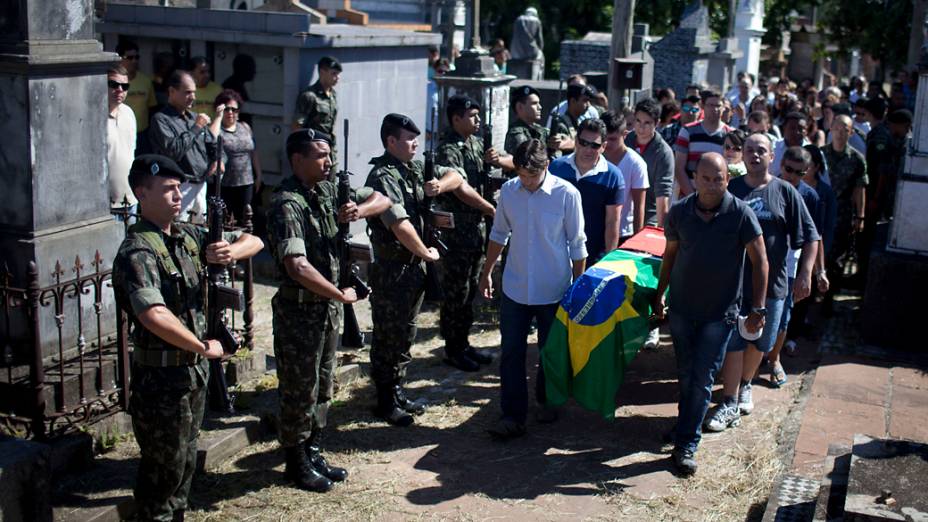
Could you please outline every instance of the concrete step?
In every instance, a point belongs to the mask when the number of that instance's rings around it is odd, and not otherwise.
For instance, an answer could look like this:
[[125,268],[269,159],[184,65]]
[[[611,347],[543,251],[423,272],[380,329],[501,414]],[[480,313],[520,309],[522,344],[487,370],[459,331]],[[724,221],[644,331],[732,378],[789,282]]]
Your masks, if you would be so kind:
[[[55,483],[54,508],[54,520],[67,522],[116,522],[132,515],[134,509],[131,490],[135,481],[137,458],[122,460],[109,459],[104,455],[97,458],[92,468],[82,473],[70,475]],[[242,394],[242,402],[248,404],[248,411],[228,416],[207,416],[199,438],[197,462],[198,472],[213,471],[251,444],[267,437],[277,429],[277,390],[267,390],[259,393],[249,392]],[[340,366],[337,375],[339,386],[350,385],[362,375],[360,367],[354,364]]]
[[843,444],[831,444],[829,448],[824,467],[824,471],[819,493],[815,507],[814,522],[827,522],[844,519],[844,504],[846,496],[851,456],[851,448]]

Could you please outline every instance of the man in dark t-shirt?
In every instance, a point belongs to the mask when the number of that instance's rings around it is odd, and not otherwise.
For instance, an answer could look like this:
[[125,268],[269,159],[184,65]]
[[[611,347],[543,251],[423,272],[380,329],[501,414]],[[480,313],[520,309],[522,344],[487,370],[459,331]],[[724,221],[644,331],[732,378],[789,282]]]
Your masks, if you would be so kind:
[[[664,291],[670,286],[669,299],[674,312],[670,315],[670,326],[676,358],[679,384],[678,418],[674,433],[673,462],[681,474],[688,475],[696,471],[694,455],[701,437],[700,426],[707,410],[715,377],[720,367],[733,330],[741,299],[744,252],[759,269],[754,273],[750,283],[754,295],[764,296],[766,285],[766,260],[761,228],[751,208],[726,191],[729,177],[725,160],[718,153],[707,153],[699,160],[694,179],[696,192],[671,207],[665,225],[666,244],[654,306],[654,313],[660,320],[664,315]],[[747,320],[750,332],[763,327],[764,315],[755,312]],[[763,298],[759,297],[754,304],[762,309]]]
[[[796,303],[810,294],[812,267],[820,236],[796,189],[767,172],[773,157],[771,142],[765,134],[755,134],[748,137],[743,148],[747,174],[732,181],[728,187],[729,192],[752,208],[762,228],[769,273],[765,305],[758,309],[752,299],[752,295],[746,287],[741,304],[742,313],[759,311],[765,314],[765,327],[760,338],[750,342],[737,335],[731,338],[722,372],[724,381],[723,400],[718,409],[707,419],[705,427],[711,431],[721,431],[740,424],[740,415],[753,412],[751,381],[764,355],[773,347],[787,294],[791,290]],[[802,251],[793,290],[788,287],[787,256],[789,248]],[[744,278],[748,281],[752,274],[752,263],[745,265]]]

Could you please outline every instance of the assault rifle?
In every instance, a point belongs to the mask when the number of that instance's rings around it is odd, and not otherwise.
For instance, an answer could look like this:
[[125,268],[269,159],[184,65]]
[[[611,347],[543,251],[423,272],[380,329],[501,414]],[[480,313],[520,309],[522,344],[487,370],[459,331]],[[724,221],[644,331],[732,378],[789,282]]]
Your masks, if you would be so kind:
[[[550,117],[548,132],[548,140],[556,134],[557,124],[559,116],[558,113],[558,107],[563,100],[563,79],[559,80],[558,101],[555,105]],[[559,151],[549,146],[547,149],[549,159],[553,159]]]
[[[340,271],[339,288],[352,287],[355,291],[358,299],[365,299],[370,293],[370,288],[359,276],[359,268],[357,263],[362,262],[370,263],[373,259],[369,245],[351,242],[350,224],[339,222],[337,240]],[[351,174],[348,168],[348,148],[349,122],[346,118],[343,125],[344,146],[344,158],[343,169],[337,172],[337,205],[339,209],[350,201],[350,178]],[[355,312],[352,304],[344,304],[344,322],[341,343],[342,347],[359,348],[364,346],[363,336],[360,331]]]
[[[241,345],[241,341],[226,324],[226,310],[243,311],[245,307],[244,295],[241,289],[232,288],[226,284],[227,267],[220,264],[207,264],[207,283],[205,311],[207,322],[206,338],[218,340],[221,344],[225,355],[233,355]],[[212,157],[216,164],[214,190],[208,201],[208,228],[207,245],[223,240],[226,206],[221,197],[222,167],[221,163],[222,145],[221,134],[217,139]],[[229,413],[234,413],[234,399],[229,393],[221,358],[210,359],[210,376],[209,385],[210,407],[214,410]]]
[[[438,216],[443,216],[451,222],[449,228],[453,228],[453,215],[449,213],[440,211],[434,209],[433,198],[425,196],[423,202],[426,213],[423,220],[423,238],[426,245],[437,249],[441,257],[446,255],[448,250],[446,244],[442,241],[440,228],[435,223]],[[425,301],[439,302],[444,298],[437,272],[437,268],[434,263],[428,263],[426,268]],[[426,183],[435,179],[435,144],[437,140],[437,134],[438,127],[433,114],[433,138],[430,144],[430,148],[424,154],[424,169],[423,178]]]

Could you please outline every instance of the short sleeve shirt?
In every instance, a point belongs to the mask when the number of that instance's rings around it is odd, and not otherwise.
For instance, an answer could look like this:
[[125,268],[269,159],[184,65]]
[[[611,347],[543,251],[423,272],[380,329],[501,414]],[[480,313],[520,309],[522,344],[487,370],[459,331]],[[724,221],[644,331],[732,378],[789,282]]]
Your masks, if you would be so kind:
[[673,148],[675,152],[683,153],[687,155],[685,171],[691,175],[695,172],[697,163],[702,155],[708,152],[715,152],[721,155],[724,151],[724,138],[732,129],[724,123],[720,123],[719,127],[715,132],[709,133],[705,128],[702,121],[684,126],[680,130],[676,137]]
[[534,138],[546,143],[548,136],[548,129],[536,123],[531,124],[527,124],[521,120],[517,119],[509,128],[506,136],[504,148],[507,153],[513,154],[520,144]]
[[[779,178],[771,178],[770,182],[760,188],[753,188],[747,184],[747,176],[733,179],[729,184],[728,190],[736,197],[744,201],[754,212],[763,230],[768,266],[767,298],[785,299],[788,293],[787,254],[790,249],[799,250],[806,241],[818,241],[820,237],[809,213],[796,189]],[[745,291],[745,300],[750,296],[751,289],[750,285],[751,277],[750,261],[748,261],[744,277],[747,287]]]
[[151,78],[143,72],[139,71],[134,78],[130,80],[130,86],[126,96],[125,102],[133,111],[136,117],[137,123],[137,131],[142,132],[148,128],[149,124],[149,109],[157,105],[153,84]]
[[233,187],[254,184],[254,177],[252,161],[252,154],[255,150],[256,146],[251,128],[245,122],[237,122],[234,132],[223,128],[221,132],[223,139],[223,146],[227,159],[225,166],[225,171],[222,178],[222,185]]
[[300,94],[296,102],[295,117],[297,124],[303,127],[319,129],[329,134],[332,138],[334,148],[336,136],[334,130],[337,114],[337,97],[334,90],[328,93],[323,88],[318,81]]
[[[442,136],[437,152],[436,165],[455,169],[478,193],[485,194],[486,180],[484,166],[484,149],[482,140],[475,135],[465,138],[449,128]],[[455,227],[443,232],[445,243],[452,249],[482,249],[484,245],[485,228],[483,216],[477,209],[463,202],[454,193],[450,192],[435,197],[437,208],[454,213]],[[436,176],[444,175],[444,170]]]
[[853,212],[852,198],[854,189],[858,187],[867,187],[868,179],[865,160],[861,154],[849,146],[845,147],[844,151],[837,153],[830,144],[822,148],[828,169],[830,183],[835,194],[837,205],[837,228],[846,227],[850,225]]
[[423,166],[421,162],[415,160],[405,164],[386,151],[383,155],[371,159],[372,168],[364,185],[390,198],[392,206],[378,216],[367,218],[371,242],[375,255],[387,259],[405,258],[411,255],[399,241],[390,229],[398,221],[408,218],[421,237],[424,194]]
[[[284,281],[282,287],[302,288],[301,284],[288,276],[283,264],[288,256],[304,256],[315,269],[331,283],[337,284],[339,278],[337,202],[337,187],[330,181],[321,181],[311,191],[295,177],[289,177],[280,184],[272,196],[268,212],[268,225],[269,247]],[[373,193],[372,189],[365,187],[350,192],[350,199],[356,203],[361,203]]]
[[635,151],[629,148],[617,166],[621,172],[625,187],[622,204],[623,204],[620,220],[620,237],[627,237],[634,234],[634,203],[631,198],[631,190],[649,189],[648,167],[642,157]]
[[677,242],[677,256],[670,276],[669,303],[674,313],[695,321],[713,322],[736,316],[739,308],[742,288],[742,275],[745,257],[745,246],[763,233],[761,227],[750,207],[730,194],[725,195],[717,215],[705,222],[697,213],[696,206],[697,194],[691,194],[672,206],[665,221],[664,233],[668,242]]

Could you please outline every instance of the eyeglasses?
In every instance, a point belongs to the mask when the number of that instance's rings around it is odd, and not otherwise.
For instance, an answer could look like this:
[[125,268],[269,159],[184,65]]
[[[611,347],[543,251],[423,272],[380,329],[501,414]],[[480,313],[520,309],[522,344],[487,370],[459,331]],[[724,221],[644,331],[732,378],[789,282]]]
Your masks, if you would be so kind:
[[602,147],[602,143],[600,143],[593,141],[589,141],[581,138],[577,138],[577,143],[581,146],[589,148],[597,149]]
[[783,170],[789,174],[800,175],[804,174],[804,169],[798,169],[791,167],[788,165],[784,163],[782,166]]
[[123,56],[123,59],[133,61],[138,61],[140,58],[141,57],[137,54],[133,54],[135,55],[127,55]]
[[112,80],[108,80],[107,84],[110,89],[120,89],[127,92],[130,87],[130,83],[123,83]]
[[725,144],[723,148],[727,151],[731,151],[740,152],[742,151],[742,147],[733,145]]

